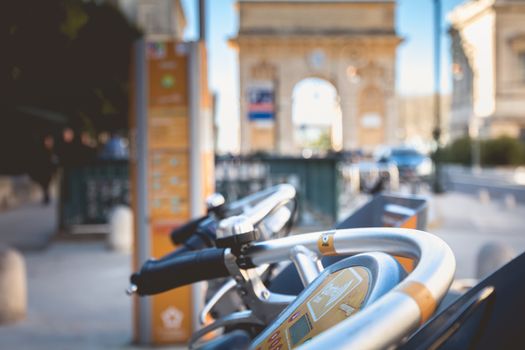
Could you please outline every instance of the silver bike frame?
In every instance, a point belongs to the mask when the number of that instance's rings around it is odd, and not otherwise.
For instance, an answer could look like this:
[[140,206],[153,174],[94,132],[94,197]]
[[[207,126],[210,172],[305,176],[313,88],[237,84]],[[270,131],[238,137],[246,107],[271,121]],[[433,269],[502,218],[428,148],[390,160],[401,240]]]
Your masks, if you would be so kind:
[[396,287],[368,307],[298,348],[304,350],[328,348],[332,350],[339,349],[384,349],[397,344],[428,319],[448,290],[452,282],[455,270],[455,257],[446,243],[436,236],[422,231],[396,228],[362,228],[335,230],[291,236],[275,240],[256,243],[248,249],[245,255],[257,266],[288,260],[298,245],[302,246],[320,256],[327,254],[332,255],[353,254],[376,251],[415,259],[417,264],[414,270]]
[[295,198],[296,194],[295,188],[291,185],[287,184],[280,184],[258,192],[231,203],[228,207],[228,212],[232,212],[246,216],[251,224],[255,226],[260,222],[268,215],[277,209]]

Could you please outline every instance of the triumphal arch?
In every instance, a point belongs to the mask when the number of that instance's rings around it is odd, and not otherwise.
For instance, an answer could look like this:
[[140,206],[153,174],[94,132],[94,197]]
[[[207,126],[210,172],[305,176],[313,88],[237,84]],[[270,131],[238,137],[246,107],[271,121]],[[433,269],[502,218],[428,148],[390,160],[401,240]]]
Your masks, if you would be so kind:
[[396,49],[401,40],[395,32],[395,1],[307,0],[240,0],[236,3],[239,14],[239,29],[237,37],[231,40],[231,44],[238,49],[239,59],[241,119],[241,152],[271,151],[283,154],[292,154],[300,151],[293,138],[292,111],[292,95],[294,87],[301,80],[311,77],[320,78],[329,82],[336,88],[340,100],[342,145],[345,150],[362,149],[371,150],[378,145],[395,142],[397,127],[395,88]]

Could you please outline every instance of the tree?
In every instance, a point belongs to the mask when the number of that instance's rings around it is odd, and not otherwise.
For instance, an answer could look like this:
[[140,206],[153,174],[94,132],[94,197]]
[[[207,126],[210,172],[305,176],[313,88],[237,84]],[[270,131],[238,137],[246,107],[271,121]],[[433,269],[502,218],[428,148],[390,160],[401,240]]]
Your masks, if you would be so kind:
[[48,134],[58,134],[65,125],[80,131],[89,131],[94,134],[100,131],[127,128],[128,110],[128,80],[131,49],[133,41],[140,36],[140,32],[128,22],[116,8],[105,3],[76,0],[8,0],[8,4],[4,4],[2,21],[3,29],[0,44],[3,52],[0,64],[2,71],[7,73],[2,80],[3,97],[0,109],[0,170],[26,168],[34,148],[40,146],[44,136]]
[[332,149],[332,143],[330,133],[329,131],[323,131],[319,136],[318,138],[314,140],[309,142],[307,146],[315,150],[322,151],[327,151]]

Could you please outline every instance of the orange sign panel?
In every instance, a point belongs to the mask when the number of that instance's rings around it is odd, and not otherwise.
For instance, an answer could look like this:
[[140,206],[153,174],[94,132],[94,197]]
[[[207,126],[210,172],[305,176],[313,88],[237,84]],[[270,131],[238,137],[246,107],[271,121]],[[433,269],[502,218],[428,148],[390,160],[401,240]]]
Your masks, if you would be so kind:
[[178,106],[187,108],[188,102],[188,91],[187,87],[188,77],[187,45],[171,42],[150,42],[148,45],[148,51],[147,55],[148,59],[149,87],[149,107]]
[[[160,257],[173,251],[174,247],[169,238],[169,234],[174,227],[174,223],[182,223],[190,218],[190,173],[189,148],[191,143],[188,101],[188,60],[187,45],[170,42],[148,43],[149,100],[148,105],[148,146],[149,168],[148,180],[150,217],[152,231],[150,235],[153,257]],[[153,296],[151,301],[152,339],[154,344],[165,344],[186,342],[192,334],[192,306],[191,285]]]
[[161,219],[159,220],[168,219],[187,220],[190,216],[189,207],[189,156],[187,151],[159,150],[151,151],[150,157],[151,161],[150,167],[149,180],[150,208],[152,220]]
[[188,149],[189,135],[188,131],[189,127],[189,122],[187,117],[188,113],[186,108],[186,117],[175,116],[177,112],[173,111],[173,115],[169,116],[157,116],[150,112],[149,123],[149,131],[150,149]]
[[[152,339],[157,344],[166,344],[180,342],[186,342],[191,335],[192,330],[191,287],[183,287],[175,290],[157,295],[151,298],[152,311]],[[159,257],[167,254],[173,250],[173,246],[170,240],[169,234],[176,225],[167,223],[159,223],[152,225],[152,251],[153,255]]]
[[[136,229],[141,238],[145,238],[149,245],[136,247],[135,264],[145,256],[162,257],[175,249],[170,240],[169,234],[174,228],[190,219],[192,214],[200,214],[196,204],[202,204],[201,211],[204,212],[203,198],[193,198],[199,195],[206,196],[212,192],[214,187],[213,170],[213,125],[211,109],[211,100],[207,88],[206,65],[206,52],[204,43],[177,43],[169,41],[166,42],[148,42],[146,58],[147,114],[146,120],[141,119],[145,114],[137,115],[137,122],[146,122],[147,129],[138,129],[139,124],[135,124],[137,139],[146,139],[146,157],[136,157],[138,163],[147,159],[146,167],[137,167],[143,171],[140,180],[136,172],[131,175],[136,184],[144,178],[146,183],[139,183],[137,188],[147,188],[147,212],[141,212],[135,217],[148,223],[142,227],[149,227],[149,232],[142,228]],[[157,345],[180,343],[187,343],[193,331],[193,286],[187,286],[153,296],[146,302],[138,301],[135,306],[135,334],[139,342],[148,342]],[[199,103],[190,113],[195,120],[190,119],[189,90],[190,80],[199,84],[198,95]],[[196,162],[199,168],[198,174],[191,175],[191,162]],[[190,57],[199,60],[199,65],[189,65]],[[198,153],[189,151],[192,145],[198,146]],[[139,100],[146,98],[137,94],[134,99]],[[194,133],[190,132],[191,127],[195,128]],[[134,207],[139,210],[136,201]]]

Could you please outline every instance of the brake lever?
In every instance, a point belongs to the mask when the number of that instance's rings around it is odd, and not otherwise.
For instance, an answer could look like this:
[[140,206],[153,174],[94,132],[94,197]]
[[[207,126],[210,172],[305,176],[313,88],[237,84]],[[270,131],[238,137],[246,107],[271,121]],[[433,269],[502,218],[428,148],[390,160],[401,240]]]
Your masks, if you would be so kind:
[[[205,305],[202,310],[199,316],[199,321],[202,326],[206,323],[206,317],[213,308],[228,292],[237,286],[237,282],[232,278],[222,285],[219,289]],[[268,272],[270,265],[266,264],[260,266],[255,269],[258,275],[262,276]]]

